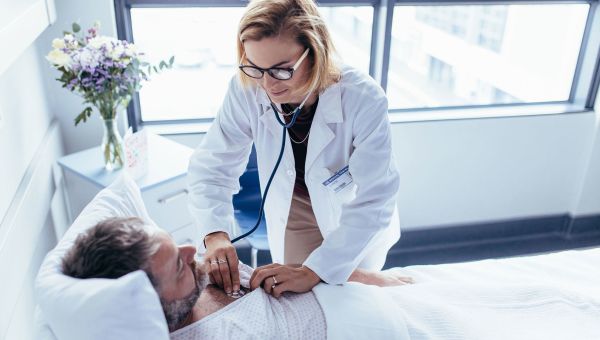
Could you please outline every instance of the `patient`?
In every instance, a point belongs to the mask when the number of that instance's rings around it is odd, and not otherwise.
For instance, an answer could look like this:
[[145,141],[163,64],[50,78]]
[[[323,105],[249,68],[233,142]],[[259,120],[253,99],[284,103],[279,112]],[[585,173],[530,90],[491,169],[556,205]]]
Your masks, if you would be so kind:
[[[237,299],[210,283],[204,269],[195,260],[196,248],[189,245],[177,246],[167,232],[146,223],[137,217],[127,218],[112,218],[103,221],[79,236],[63,260],[63,272],[67,275],[78,278],[117,278],[139,269],[146,273],[159,296],[172,339],[199,339],[203,337],[246,338],[251,335],[260,338],[326,338],[326,326],[324,314],[313,292],[299,294],[285,293],[279,298],[275,298],[260,289],[250,291],[248,281],[252,272],[250,267],[240,264],[240,273],[243,298]],[[374,272],[357,269],[348,280],[372,285],[385,286],[401,285],[411,282],[410,278],[402,277],[392,273]]]

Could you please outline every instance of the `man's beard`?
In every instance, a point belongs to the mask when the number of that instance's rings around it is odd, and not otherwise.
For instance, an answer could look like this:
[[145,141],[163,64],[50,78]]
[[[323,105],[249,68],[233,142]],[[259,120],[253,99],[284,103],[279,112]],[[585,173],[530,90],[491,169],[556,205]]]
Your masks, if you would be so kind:
[[167,302],[161,299],[161,303],[168,326],[170,332],[172,332],[178,328],[181,324],[190,314],[200,295],[202,290],[209,284],[209,280],[208,276],[196,267],[196,260],[190,265],[193,273],[195,286],[191,293],[184,297],[183,298]]

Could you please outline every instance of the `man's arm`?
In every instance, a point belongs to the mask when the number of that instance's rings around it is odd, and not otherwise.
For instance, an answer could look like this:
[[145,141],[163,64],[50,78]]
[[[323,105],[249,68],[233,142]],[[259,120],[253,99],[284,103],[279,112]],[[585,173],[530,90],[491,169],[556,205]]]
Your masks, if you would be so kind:
[[357,282],[369,285],[374,285],[382,287],[391,286],[396,286],[401,285],[410,284],[414,283],[413,278],[401,276],[395,273],[390,272],[372,271],[364,269],[356,268],[347,281],[352,282]]
[[[356,268],[348,279],[349,282],[357,282],[369,285],[374,285],[382,287],[391,286],[396,286],[415,283],[411,277],[400,276],[396,273],[390,272],[373,271],[359,268]],[[252,273],[253,269],[246,265],[240,263],[240,276],[243,283],[241,284],[247,283]],[[289,264],[290,267],[301,267],[303,264]]]

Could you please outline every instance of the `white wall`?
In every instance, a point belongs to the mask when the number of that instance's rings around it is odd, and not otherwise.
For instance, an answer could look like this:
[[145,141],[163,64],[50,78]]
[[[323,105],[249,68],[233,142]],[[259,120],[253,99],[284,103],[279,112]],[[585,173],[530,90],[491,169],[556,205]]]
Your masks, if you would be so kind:
[[22,53],[0,76],[0,110],[2,117],[0,128],[0,219],[0,302],[0,339],[33,339],[31,328],[34,304],[33,295],[33,279],[45,254],[56,243],[53,220],[48,212],[54,190],[51,169],[53,161],[62,154],[63,145],[57,128],[50,128],[54,117],[51,107],[51,96],[45,86],[44,72],[47,65],[43,59],[39,38]]
[[[399,197],[399,206],[402,226],[408,229],[425,227],[568,213],[576,213],[581,187],[588,188],[590,181],[600,176],[600,169],[591,171],[584,186],[584,178],[597,128],[594,113],[578,114],[420,122],[393,124],[395,154],[401,175],[401,187]],[[586,201],[589,213],[600,212],[600,204]]]
[[[393,123],[392,128],[395,159],[401,176],[401,184],[398,201],[402,230],[447,225],[452,225],[561,214],[579,215],[600,214],[600,139],[597,134],[600,129],[599,115],[594,112],[572,114],[476,119]],[[202,138],[198,135],[169,136],[176,141],[194,147]]]
[[593,123],[595,133],[592,151],[585,167],[585,174],[579,192],[577,205],[574,212],[577,215],[585,215],[600,214],[600,112],[600,89],[599,91],[595,107],[596,112],[595,119]]
[[4,215],[18,187],[25,170],[30,163],[53,117],[49,102],[49,97],[44,86],[45,81],[41,75],[45,66],[36,45],[31,45],[20,57],[15,63],[0,76],[0,111],[2,115],[2,122],[0,126],[0,179],[2,186],[0,193],[0,217]]
[[[87,123],[81,123],[75,128],[74,119],[84,108],[81,97],[61,87],[60,83],[53,79],[58,77],[59,73],[48,66],[43,71],[46,76],[46,86],[51,96],[56,99],[52,102],[51,108],[59,121],[67,154],[96,146],[101,144],[103,131],[102,122],[96,111]],[[51,40],[61,36],[63,31],[70,30],[73,22],[78,22],[84,30],[91,27],[95,21],[100,21],[101,25],[100,34],[116,37],[116,26],[113,1],[109,0],[55,0],[55,5],[57,16],[55,24],[44,32],[39,41],[43,42],[40,53],[46,55],[51,49]],[[123,135],[126,119],[126,112],[120,115],[120,130]]]

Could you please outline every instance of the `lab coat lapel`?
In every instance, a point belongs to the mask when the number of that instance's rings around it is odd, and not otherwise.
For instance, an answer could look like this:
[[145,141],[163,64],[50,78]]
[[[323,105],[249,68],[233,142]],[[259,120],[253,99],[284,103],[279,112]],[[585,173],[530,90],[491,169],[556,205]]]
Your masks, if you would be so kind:
[[341,94],[339,84],[334,84],[325,90],[319,97],[318,105],[311,126],[305,166],[305,171],[308,172],[317,158],[333,139],[335,135],[329,124],[339,123],[343,122],[343,117],[341,103]]
[[[329,124],[342,123],[343,119],[340,85],[336,83],[325,90],[319,97],[319,101],[311,127],[305,166],[305,171],[309,171],[316,159],[332,140],[334,139],[335,135]],[[276,137],[281,136],[281,126],[277,121],[270,106],[270,102],[266,94],[262,88],[257,87],[256,98],[257,102],[262,106],[262,112],[259,118],[260,122]]]
[[282,134],[281,130],[282,128],[273,113],[273,111],[270,105],[270,102],[266,94],[262,88],[257,87],[256,97],[257,101],[261,108],[261,115],[258,120],[272,133],[274,137],[278,137]]

